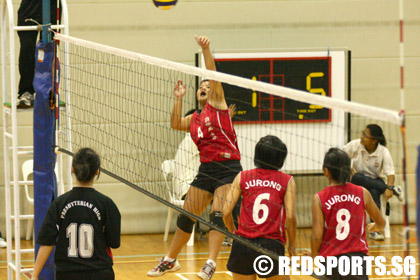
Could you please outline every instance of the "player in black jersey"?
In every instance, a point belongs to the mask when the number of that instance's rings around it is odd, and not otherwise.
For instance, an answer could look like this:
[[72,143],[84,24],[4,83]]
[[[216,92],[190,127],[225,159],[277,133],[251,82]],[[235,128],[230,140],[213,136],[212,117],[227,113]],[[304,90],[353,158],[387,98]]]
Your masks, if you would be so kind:
[[36,241],[41,245],[37,255],[32,278],[36,280],[52,250],[56,245],[55,258],[57,280],[77,279],[102,280],[114,279],[113,263],[112,254],[110,248],[118,248],[120,244],[121,216],[117,207],[112,200],[94,189],[93,184],[95,178],[99,176],[100,158],[91,148],[82,148],[75,155],[72,164],[72,171],[76,178],[76,184],[72,190],[60,196],[52,202],[50,206]]

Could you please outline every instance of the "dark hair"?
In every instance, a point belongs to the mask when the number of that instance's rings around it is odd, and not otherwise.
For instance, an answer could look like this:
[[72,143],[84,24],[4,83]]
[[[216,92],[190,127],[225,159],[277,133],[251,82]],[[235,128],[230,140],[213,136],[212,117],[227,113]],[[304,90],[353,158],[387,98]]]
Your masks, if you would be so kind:
[[378,125],[374,124],[370,124],[366,126],[368,128],[373,139],[377,140],[381,145],[386,146],[387,143],[384,134],[383,136],[383,131],[381,127]]
[[186,117],[192,114],[196,111],[196,109],[192,109],[188,111],[184,116],[185,117]]
[[200,86],[205,82],[210,82],[210,80],[208,79],[204,79],[199,82],[199,86]]
[[346,183],[350,179],[351,171],[350,165],[351,161],[347,153],[340,149],[336,148],[330,148],[324,157],[323,168],[327,168],[330,172],[333,179],[338,182],[342,184]]
[[255,147],[254,163],[257,168],[270,169],[275,170],[279,170],[283,165],[287,155],[287,148],[285,144],[277,137],[272,135],[268,135],[261,138],[258,142]]
[[91,182],[97,171],[100,167],[100,160],[99,156],[96,152],[89,148],[81,148],[75,155],[73,159],[72,166],[74,170],[75,175],[78,181],[82,183],[87,183]]

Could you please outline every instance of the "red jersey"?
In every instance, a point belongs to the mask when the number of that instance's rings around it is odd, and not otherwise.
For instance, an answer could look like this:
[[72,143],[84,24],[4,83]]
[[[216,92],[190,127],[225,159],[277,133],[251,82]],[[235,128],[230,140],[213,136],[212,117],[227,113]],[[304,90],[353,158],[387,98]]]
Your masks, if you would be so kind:
[[260,237],[270,239],[279,239],[284,245],[286,241],[285,227],[286,213],[284,205],[284,198],[287,188],[292,176],[276,170],[256,168],[251,170],[243,171],[241,173],[240,185],[243,198],[241,207],[240,220],[236,234],[248,238],[255,238]]
[[228,109],[224,110],[220,110],[215,108],[208,103],[207,103],[204,110],[200,113],[195,112],[192,117],[190,127],[190,133],[193,140],[197,146],[200,153],[200,162],[217,162],[231,160],[240,160],[240,154],[238,146],[236,133],[233,127],[233,124]]
[[347,182],[345,185],[331,186],[327,187],[323,190],[317,193],[320,200],[321,206],[325,221],[324,226],[324,233],[319,255],[324,256],[334,256],[347,253],[357,252],[368,253],[368,246],[366,240],[365,224],[366,220],[365,205],[362,187]]

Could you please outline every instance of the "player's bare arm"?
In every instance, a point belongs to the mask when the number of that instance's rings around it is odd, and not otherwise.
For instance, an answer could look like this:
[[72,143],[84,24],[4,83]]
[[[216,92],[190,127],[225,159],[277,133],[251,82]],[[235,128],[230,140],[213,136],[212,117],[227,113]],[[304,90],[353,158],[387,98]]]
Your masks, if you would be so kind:
[[312,228],[311,249],[312,256],[313,258],[318,255],[322,242],[322,240],[324,232],[324,222],[325,222],[321,207],[319,198],[317,194],[315,194],[313,198],[312,205]]
[[369,191],[364,188],[363,187],[363,192],[366,208],[366,210],[370,217],[373,219],[374,223],[370,223],[368,226],[368,231],[371,232],[383,231],[385,226],[385,220],[382,215],[382,214],[373,199]]
[[183,97],[185,96],[186,90],[186,86],[182,84],[184,83],[180,79],[175,86],[174,89],[174,95],[175,99],[173,107],[171,114],[171,127],[176,130],[185,131],[189,131],[192,115],[190,115],[186,117],[182,117],[182,107]]
[[232,186],[228,192],[226,196],[226,199],[223,206],[223,219],[226,226],[227,226],[229,231],[233,232],[233,228],[228,228],[232,226],[231,225],[231,223],[229,219],[230,214],[231,215],[234,208],[241,194],[240,181],[241,176],[240,172],[235,178],[232,184]]
[[50,255],[54,247],[55,246],[46,246],[42,245],[39,250],[37,256],[34,266],[34,268],[31,280],[38,280],[38,277],[40,273],[43,268],[45,263]]
[[286,215],[286,230],[288,237],[288,251],[291,257],[297,254],[295,250],[296,246],[296,232],[297,228],[296,207],[296,186],[295,182],[293,178],[291,178],[286,191],[284,205],[285,203]]
[[[210,80],[210,86],[211,88],[208,102],[213,106],[218,109],[224,110],[228,109],[225,99],[223,88],[221,83],[217,81]],[[204,36],[200,36],[194,35],[198,45],[202,48],[206,69],[216,71],[216,67],[215,63],[210,47],[210,41],[208,37]]]

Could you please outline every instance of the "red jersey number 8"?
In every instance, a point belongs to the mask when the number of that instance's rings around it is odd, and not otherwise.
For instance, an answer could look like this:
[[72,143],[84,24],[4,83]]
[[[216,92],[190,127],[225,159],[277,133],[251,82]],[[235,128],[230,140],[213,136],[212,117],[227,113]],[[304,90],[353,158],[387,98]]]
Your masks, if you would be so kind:
[[336,216],[337,224],[338,222],[336,229],[336,238],[341,241],[347,238],[349,234],[350,230],[350,226],[349,221],[351,217],[350,213],[347,209],[343,208],[339,210],[338,209]]

